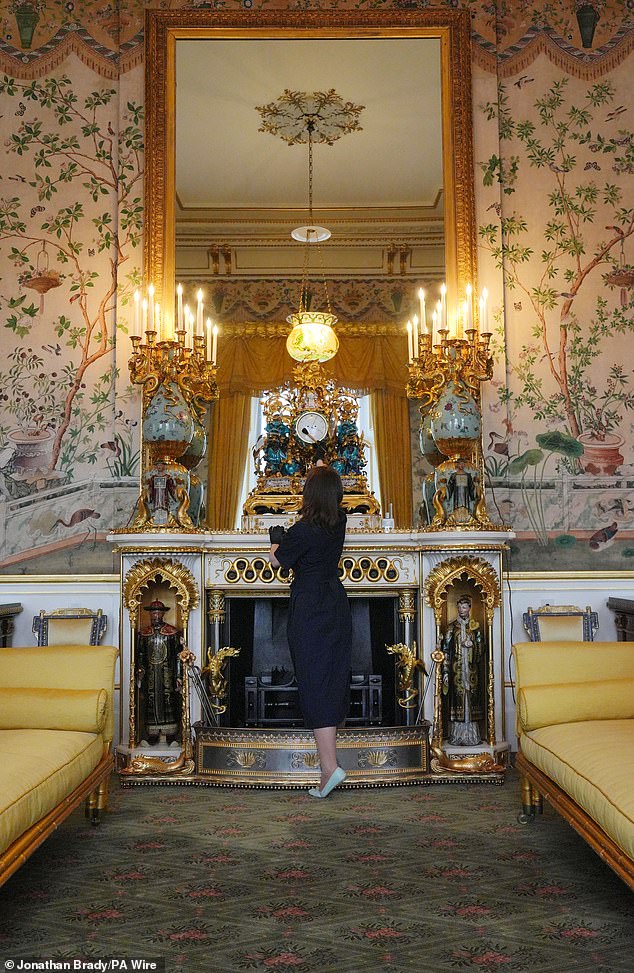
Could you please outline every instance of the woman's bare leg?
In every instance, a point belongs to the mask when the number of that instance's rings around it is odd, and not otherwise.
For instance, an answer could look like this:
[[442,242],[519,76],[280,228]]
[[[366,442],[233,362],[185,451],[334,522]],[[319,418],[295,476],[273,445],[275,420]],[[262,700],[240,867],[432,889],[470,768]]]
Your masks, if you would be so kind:
[[321,771],[321,776],[319,788],[323,789],[337,767],[336,742],[336,736],[337,728],[333,726],[317,728],[313,730],[319,754]]

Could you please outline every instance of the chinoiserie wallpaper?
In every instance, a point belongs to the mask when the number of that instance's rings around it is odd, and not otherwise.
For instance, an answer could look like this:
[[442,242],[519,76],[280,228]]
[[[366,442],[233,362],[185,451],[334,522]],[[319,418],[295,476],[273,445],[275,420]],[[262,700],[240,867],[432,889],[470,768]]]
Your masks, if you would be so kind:
[[[435,6],[469,6],[473,20],[473,89],[479,277],[491,294],[496,366],[494,381],[484,389],[484,438],[490,511],[517,531],[510,560],[512,569],[632,569],[634,561],[634,364],[629,352],[634,335],[634,123],[630,84],[634,69],[634,0],[447,0]],[[3,152],[0,174],[0,572],[15,574],[98,573],[115,570],[106,532],[129,521],[139,490],[139,398],[127,379],[131,295],[141,280],[143,243],[143,6],[233,9],[332,7],[309,0],[217,0],[199,3],[85,0],[0,0],[0,100]],[[339,0],[337,8],[428,7],[426,0]],[[579,7],[595,8],[592,47],[581,47]],[[424,470],[413,428],[413,487],[416,500]]]

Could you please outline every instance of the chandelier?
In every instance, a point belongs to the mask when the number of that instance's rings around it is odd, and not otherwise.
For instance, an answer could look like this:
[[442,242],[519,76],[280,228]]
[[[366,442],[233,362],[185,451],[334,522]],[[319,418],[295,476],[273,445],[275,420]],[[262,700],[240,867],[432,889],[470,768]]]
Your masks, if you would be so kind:
[[[331,231],[315,223],[313,212],[313,140],[331,145],[345,133],[361,129],[357,117],[364,108],[345,101],[332,89],[327,92],[294,92],[287,90],[277,101],[257,109],[263,118],[261,129],[284,139],[289,145],[308,142],[308,223],[291,231],[292,238],[304,244],[304,258],[298,311],[288,316],[286,321],[292,326],[286,345],[289,355],[297,362],[325,362],[333,358],[340,344],[333,328],[338,319],[332,312],[324,270],[320,244],[330,238]],[[312,294],[309,288],[309,275],[311,247],[318,248],[327,310],[311,310]]]

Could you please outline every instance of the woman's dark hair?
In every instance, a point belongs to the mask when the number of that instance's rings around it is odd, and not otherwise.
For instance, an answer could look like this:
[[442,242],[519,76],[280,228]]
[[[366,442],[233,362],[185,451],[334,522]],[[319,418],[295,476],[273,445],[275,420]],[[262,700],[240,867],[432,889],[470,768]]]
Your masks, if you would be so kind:
[[303,490],[303,504],[300,512],[303,520],[332,531],[337,526],[339,519],[339,506],[343,498],[343,486],[339,474],[331,466],[315,466],[308,471]]

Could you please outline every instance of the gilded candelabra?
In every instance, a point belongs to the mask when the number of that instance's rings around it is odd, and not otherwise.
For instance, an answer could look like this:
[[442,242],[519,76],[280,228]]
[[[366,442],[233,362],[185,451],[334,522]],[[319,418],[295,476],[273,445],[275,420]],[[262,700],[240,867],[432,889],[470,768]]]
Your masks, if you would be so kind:
[[131,337],[133,349],[129,362],[131,382],[143,386],[143,415],[160,384],[177,385],[188,405],[199,417],[204,412],[205,404],[218,398],[217,367],[214,356],[210,356],[206,348],[204,335],[193,334],[191,348],[186,345],[187,332],[183,329],[175,331],[175,340],[157,340],[157,330],[146,330],[145,341],[138,334]]
[[[198,292],[197,326],[188,308],[182,306],[182,288],[179,284],[176,331],[172,335],[170,326],[162,317],[159,305],[143,299],[143,338],[139,326],[140,294],[135,292],[135,322],[129,366],[131,381],[143,388],[141,435],[142,439],[143,470],[140,493],[133,521],[129,528],[133,531],[160,530],[194,531],[201,528],[204,515],[204,485],[195,471],[205,453],[207,440],[204,422],[206,404],[218,398],[216,355],[218,331],[208,319],[206,342],[203,332],[202,290]],[[152,299],[154,291],[150,284],[148,291]]]
[[469,391],[478,405],[480,403],[480,384],[491,379],[493,370],[493,359],[489,352],[491,333],[480,334],[475,328],[466,329],[464,338],[449,337],[449,329],[441,329],[437,331],[439,342],[434,346],[431,333],[422,333],[418,339],[418,354],[410,360],[408,381],[406,389],[408,397],[420,400],[422,409],[426,409],[438,400],[445,387],[451,382],[463,384]]
[[[421,416],[420,437],[421,452],[434,470],[424,478],[420,517],[425,530],[496,530],[486,513],[482,448],[481,383],[492,378],[493,360],[490,350],[491,332],[480,332],[473,322],[471,306],[471,288],[467,289],[468,299],[457,317],[455,333],[451,335],[446,323],[446,288],[441,288],[442,300],[434,313],[431,333],[427,330],[421,290],[421,311],[422,333],[418,334],[418,321],[414,318],[414,329],[408,321],[409,371],[406,389],[408,397],[419,400]],[[486,325],[486,297],[480,303],[480,320]]]

